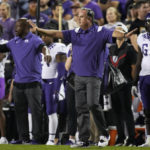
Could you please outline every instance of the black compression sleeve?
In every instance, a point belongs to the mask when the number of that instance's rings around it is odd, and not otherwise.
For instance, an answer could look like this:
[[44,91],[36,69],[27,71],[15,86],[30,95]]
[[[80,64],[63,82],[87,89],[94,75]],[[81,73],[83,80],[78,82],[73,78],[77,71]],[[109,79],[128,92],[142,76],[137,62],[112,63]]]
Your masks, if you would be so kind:
[[42,52],[42,48],[46,45],[44,44],[40,44],[38,48],[38,51]]
[[7,46],[6,44],[2,44],[1,46],[0,44],[0,53],[3,53],[11,51],[10,50]]

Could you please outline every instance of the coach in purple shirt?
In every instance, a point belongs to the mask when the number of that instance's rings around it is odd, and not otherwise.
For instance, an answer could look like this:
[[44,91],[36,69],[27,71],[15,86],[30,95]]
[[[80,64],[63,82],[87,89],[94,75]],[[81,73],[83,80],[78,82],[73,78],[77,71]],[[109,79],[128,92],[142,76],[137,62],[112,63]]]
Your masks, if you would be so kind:
[[63,39],[67,42],[72,44],[73,53],[72,57],[73,62],[72,66],[74,71],[76,75],[75,80],[75,86],[76,106],[78,117],[78,122],[79,136],[80,142],[79,142],[71,147],[85,147],[89,145],[88,141],[90,134],[89,130],[90,126],[89,115],[89,111],[91,111],[93,115],[95,123],[99,130],[101,134],[100,139],[98,145],[103,147],[108,145],[109,138],[109,134],[106,130],[105,120],[104,119],[103,112],[99,104],[99,100],[101,81],[101,76],[99,72],[100,70],[99,68],[102,62],[100,59],[100,57],[105,48],[106,43],[110,42],[112,37],[122,37],[130,35],[118,30],[111,31],[103,27],[99,26],[93,24],[94,16],[94,12],[90,9],[82,8],[79,14],[79,23],[80,27],[73,30],[62,31],[54,30],[47,30],[39,28],[33,23],[29,21],[31,26],[32,26],[34,31],[37,31],[41,33],[45,33],[53,37]]
[[50,56],[46,54],[46,49],[44,44],[42,40],[37,36],[29,32],[30,27],[28,21],[27,23],[27,19],[19,19],[16,24],[15,29],[16,33],[16,37],[15,37],[6,44],[0,45],[0,52],[6,52],[10,51],[13,57],[16,68],[16,72],[14,80],[13,95],[13,96],[15,103],[15,110],[17,123],[17,127],[19,136],[19,140],[24,143],[28,143],[29,141],[28,120],[28,105],[31,109],[33,125],[33,132],[34,140],[36,140],[39,144],[42,137],[41,132],[42,117],[41,96],[41,88],[40,84],[41,80],[41,53],[45,54],[45,59],[48,63],[50,60]]

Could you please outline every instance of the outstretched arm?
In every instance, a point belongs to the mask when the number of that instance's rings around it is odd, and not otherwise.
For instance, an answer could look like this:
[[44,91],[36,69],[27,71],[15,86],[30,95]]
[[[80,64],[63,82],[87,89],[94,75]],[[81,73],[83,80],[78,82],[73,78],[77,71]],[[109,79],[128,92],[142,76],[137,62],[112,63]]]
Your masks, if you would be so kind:
[[54,38],[63,39],[63,36],[62,31],[55,30],[51,30],[43,29],[36,26],[38,25],[34,24],[31,20],[28,20],[29,23],[32,27],[34,32],[36,32],[37,30],[37,32],[45,34],[50,36]]
[[113,33],[112,36],[112,37],[119,38],[124,38],[122,37],[127,38],[128,38],[138,29],[136,28],[131,31],[127,33],[123,31],[118,29],[119,28],[116,28]]

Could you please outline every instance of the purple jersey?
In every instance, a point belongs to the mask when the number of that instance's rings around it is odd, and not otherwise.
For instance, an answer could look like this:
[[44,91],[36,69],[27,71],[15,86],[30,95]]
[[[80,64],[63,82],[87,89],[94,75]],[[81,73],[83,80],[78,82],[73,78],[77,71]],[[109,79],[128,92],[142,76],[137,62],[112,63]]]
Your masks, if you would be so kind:
[[9,48],[11,52],[15,63],[16,71],[15,78],[15,82],[22,83],[27,83],[36,81],[40,82],[41,80],[41,72],[42,68],[41,63],[41,53],[38,48],[44,42],[39,37],[29,32],[25,37],[24,39],[17,37],[13,38],[12,40],[7,43],[7,47]]
[[95,19],[99,19],[103,18],[103,15],[101,9],[97,3],[92,1],[90,2],[86,5],[83,7],[88,8],[89,8],[94,11],[94,15]]
[[4,98],[5,94],[5,79],[4,78],[0,78],[0,100]]
[[72,11],[71,7],[73,3],[74,2],[72,2],[69,0],[68,0],[63,3],[64,14],[63,12],[63,17],[68,14],[70,14],[72,17]]
[[91,76],[102,77],[103,70],[100,70],[100,65],[103,64],[103,60],[100,59],[103,54],[102,52],[104,51],[106,42],[107,43],[110,43],[112,40],[112,35],[113,31],[111,31],[103,27],[95,25],[94,25],[85,31],[80,28],[74,29],[76,30],[71,30],[63,31],[63,35],[65,42],[72,43],[73,55],[73,59],[72,66],[75,73],[76,74],[79,76]]
[[2,18],[0,18],[0,23],[3,27],[3,33],[2,38],[6,40],[9,40],[13,38],[15,34],[14,33],[15,20],[12,18],[5,19],[7,20],[4,22],[3,23]]
[[[49,20],[49,18],[46,14],[40,13],[39,24],[40,29],[41,28],[45,26],[45,25]],[[32,22],[36,24],[36,17],[32,16],[28,13],[24,15],[23,18],[26,18],[31,20]]]

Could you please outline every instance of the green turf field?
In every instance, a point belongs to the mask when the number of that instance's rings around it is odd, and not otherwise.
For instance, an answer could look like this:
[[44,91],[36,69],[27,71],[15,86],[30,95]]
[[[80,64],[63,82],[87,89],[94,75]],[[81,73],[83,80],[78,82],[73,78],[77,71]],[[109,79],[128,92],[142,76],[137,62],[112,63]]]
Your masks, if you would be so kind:
[[102,150],[150,150],[150,148],[146,148],[132,147],[119,147],[111,146],[103,148],[98,147],[94,146],[93,146],[86,148],[71,148],[68,146],[53,146],[37,145],[0,145],[0,150],[86,150],[84,149],[91,150],[99,150],[97,149]]

